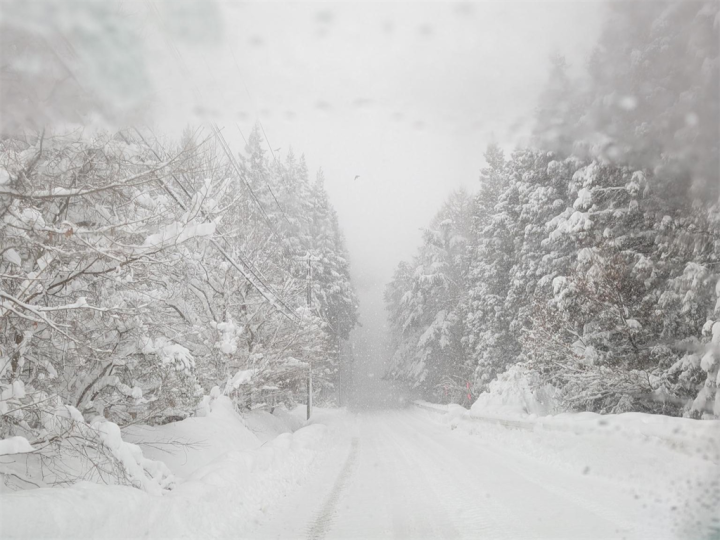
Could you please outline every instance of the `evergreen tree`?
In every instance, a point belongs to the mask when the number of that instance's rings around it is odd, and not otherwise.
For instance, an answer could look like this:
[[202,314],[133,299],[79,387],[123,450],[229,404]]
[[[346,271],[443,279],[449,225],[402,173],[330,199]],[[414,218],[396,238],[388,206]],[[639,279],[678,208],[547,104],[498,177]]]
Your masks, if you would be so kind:
[[471,370],[462,338],[465,318],[468,263],[468,247],[471,231],[472,199],[462,190],[451,195],[423,235],[423,244],[412,265],[401,263],[386,291],[386,302],[390,311],[393,357],[388,375],[392,378],[403,380],[422,390],[427,398],[460,402],[464,400]]

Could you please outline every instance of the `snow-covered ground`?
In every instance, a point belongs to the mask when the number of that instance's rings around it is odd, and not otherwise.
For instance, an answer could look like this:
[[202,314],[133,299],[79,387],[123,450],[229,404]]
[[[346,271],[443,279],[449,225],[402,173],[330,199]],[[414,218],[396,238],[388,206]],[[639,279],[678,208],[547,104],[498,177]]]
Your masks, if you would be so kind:
[[[67,489],[36,489],[0,496],[1,538],[184,538],[315,539],[450,538],[628,538],[674,538],[711,539],[711,519],[718,516],[718,447],[710,430],[694,439],[687,434],[714,427],[713,423],[632,415],[620,418],[579,415],[558,418],[516,417],[517,424],[485,421],[478,411],[431,405],[361,413],[316,409],[311,425],[303,427],[302,411],[252,414],[242,420],[221,397],[210,415],[156,428],[129,429],[123,437],[141,444],[147,457],[164,460],[179,479],[175,489],[157,497],[132,488],[83,483]],[[661,434],[683,438],[686,444],[677,444]],[[693,426],[674,433],[678,425]]]
[[550,490],[561,489],[582,503],[616,516],[627,532],[625,538],[716,538],[720,531],[720,422],[692,420],[634,413],[616,415],[568,414],[541,417],[500,415],[495,411],[485,414],[476,408],[471,411],[451,406],[444,411],[437,406],[420,405],[437,422],[453,432],[456,437],[481,442],[484,449],[514,461],[516,469],[546,485]]
[[176,488],[161,495],[152,495],[132,487],[99,485],[86,481],[67,488],[43,488],[0,494],[0,537],[30,539],[53,538],[83,539],[88,538],[218,538],[237,537],[268,508],[304,478],[326,435],[326,427],[320,424],[303,427],[302,411],[254,412],[244,417],[235,413],[227,397],[219,397],[209,416],[192,418],[158,427],[133,427],[122,434],[125,440],[138,443],[147,457],[164,461],[176,476]]

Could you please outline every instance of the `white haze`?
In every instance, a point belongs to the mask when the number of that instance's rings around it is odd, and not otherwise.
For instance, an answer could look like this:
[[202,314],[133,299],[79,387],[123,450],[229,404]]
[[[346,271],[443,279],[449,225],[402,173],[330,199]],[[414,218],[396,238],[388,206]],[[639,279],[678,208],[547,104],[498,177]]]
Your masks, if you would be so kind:
[[[39,34],[55,49],[82,93],[89,89],[98,97],[103,125],[151,127],[156,135],[176,140],[187,126],[215,122],[236,151],[241,149],[254,124],[260,120],[268,153],[283,160],[290,148],[306,157],[311,176],[321,167],[325,172],[326,186],[347,241],[353,282],[359,297],[362,328],[355,329],[352,342],[362,375],[383,375],[385,326],[383,291],[399,261],[412,258],[424,228],[450,192],[461,187],[474,192],[486,145],[494,140],[507,150],[526,142],[540,90],[546,86],[551,54],[564,54],[574,75],[581,74],[599,33],[605,9],[601,2],[476,2],[472,3],[254,2],[23,3],[7,2],[13,24]],[[47,85],[39,94],[56,95],[52,76],[47,81],[24,65],[36,87]],[[28,118],[50,116],[58,111],[23,111]],[[72,114],[60,111],[59,119],[72,122]],[[74,111],[76,103],[69,101],[66,109]]]
[[[221,0],[2,0],[0,16],[0,538],[667,538],[720,538],[720,294],[720,222],[717,113],[720,14],[717,1],[618,4],[579,0],[443,2],[245,2]],[[305,157],[311,181],[322,168],[326,187],[308,183],[289,150]],[[320,263],[308,296],[305,281],[305,251]],[[426,235],[422,232],[454,190],[480,194],[455,196]],[[248,159],[234,161],[253,132]],[[346,241],[338,242],[334,210]]]
[[[494,140],[509,150],[526,136],[539,91],[547,81],[549,55],[558,52],[566,56],[574,70],[580,72],[598,35],[603,9],[599,2],[375,3],[302,3],[220,3],[221,25],[215,28],[219,40],[201,43],[169,40],[161,17],[153,18],[153,26],[163,33],[147,36],[155,44],[154,59],[156,117],[160,131],[180,132],[189,118],[215,121],[225,128],[226,137],[240,145],[258,118],[277,157],[284,156],[291,144],[295,153],[304,153],[312,175],[321,166],[350,251],[352,276],[359,296],[362,327],[354,333],[355,352],[368,374],[382,374],[384,326],[383,290],[399,260],[411,258],[421,233],[450,191],[461,187],[474,191],[486,144]],[[176,46],[180,55],[169,53]]]

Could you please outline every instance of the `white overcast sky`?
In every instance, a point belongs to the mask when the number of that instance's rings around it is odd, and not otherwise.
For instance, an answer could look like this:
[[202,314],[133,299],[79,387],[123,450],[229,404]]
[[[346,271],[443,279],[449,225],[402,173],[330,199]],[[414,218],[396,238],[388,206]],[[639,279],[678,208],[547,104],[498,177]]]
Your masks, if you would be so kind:
[[[177,134],[186,124],[212,119],[222,126],[230,139],[240,145],[239,127],[246,136],[257,119],[261,121],[272,146],[283,158],[290,145],[297,154],[304,153],[312,173],[321,166],[349,248],[352,275],[360,297],[363,328],[355,337],[359,347],[368,346],[366,353],[381,356],[378,346],[384,321],[382,293],[400,259],[410,259],[419,244],[421,232],[449,193],[460,186],[475,191],[485,147],[493,139],[509,150],[525,137],[537,97],[547,78],[548,57],[554,52],[564,54],[577,72],[583,68],[599,32],[603,9],[598,2],[505,2],[465,3],[309,3],[217,3],[214,17],[188,3],[187,17],[206,17],[212,27],[213,40],[193,39],[192,31],[169,39],[148,38],[153,66],[157,127]],[[156,3],[159,8],[152,24],[168,29],[172,23],[166,19],[168,4]],[[175,45],[186,68],[169,52]]]

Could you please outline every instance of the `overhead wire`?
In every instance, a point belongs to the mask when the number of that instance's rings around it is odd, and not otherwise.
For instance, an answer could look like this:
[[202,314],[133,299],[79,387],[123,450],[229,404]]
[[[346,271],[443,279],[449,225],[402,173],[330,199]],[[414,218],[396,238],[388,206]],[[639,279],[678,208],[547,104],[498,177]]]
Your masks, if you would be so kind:
[[[287,317],[295,322],[299,321],[296,314],[291,309],[275,291],[264,281],[259,272],[255,269],[253,265],[237,254],[234,255],[242,263],[242,267],[222,248],[214,238],[210,238],[210,242],[223,256],[226,260],[242,274],[267,301]],[[186,213],[189,209],[184,202],[170,189],[162,179],[159,179],[161,186]],[[135,131],[141,139],[154,155],[160,160],[160,157],[152,146],[149,144],[138,130],[134,128]],[[189,192],[177,178],[173,172],[169,175],[178,184],[188,197],[192,198]],[[210,220],[206,213],[201,209],[200,211],[203,218],[209,221]]]
[[[271,229],[271,234],[275,234],[279,238],[279,234],[274,224],[268,215],[264,207],[243,174],[226,140],[218,126],[215,122],[211,127],[214,132],[219,143],[239,177],[249,192],[253,200],[260,210]],[[181,53],[171,38],[168,38],[162,24],[161,15],[155,3],[151,1],[150,5],[157,23],[163,30],[163,38],[191,87],[195,96],[196,100],[200,101],[200,91],[194,83],[192,75]],[[266,186],[287,224],[292,227],[290,220],[275,195],[263,171],[259,171],[265,181]],[[229,49],[249,100],[252,102],[257,114],[257,108],[243,77],[232,49]],[[265,141],[275,162],[279,164],[270,144],[263,126],[258,114],[257,120],[265,137]],[[242,131],[235,123],[242,137],[247,142]],[[283,268],[285,273],[295,280],[295,277]],[[210,69],[210,74],[214,80],[214,75]],[[219,86],[215,80],[215,86]]]
[[[262,132],[266,144],[272,156],[274,161],[277,165],[282,166],[275,154],[266,132],[258,111],[256,103],[250,92],[245,79],[240,69],[236,58],[232,48],[229,48],[236,69],[244,88],[248,98],[252,104],[255,111],[257,122]],[[287,215],[277,199],[267,179],[265,178],[267,187],[280,211],[288,224],[292,226]],[[245,141],[244,136],[238,125],[238,130],[240,130],[241,135]]]
[[[287,215],[278,200],[263,170],[258,171],[263,178],[266,187],[288,225],[292,226]],[[216,89],[221,89],[210,66],[206,61],[205,65],[209,75],[214,84]],[[234,123],[246,145],[248,145],[248,141],[237,122]],[[233,162],[233,166],[239,171],[239,168],[234,160],[234,157],[231,151],[228,157]],[[252,193],[253,197],[258,200],[251,188],[242,175],[241,177],[246,186]],[[265,134],[265,141],[272,153],[272,150]],[[229,147],[223,137],[223,149],[225,152],[225,146]],[[265,133],[258,116],[258,122],[264,135]],[[279,163],[275,157],[273,152],[273,157],[276,163]],[[248,91],[246,85],[244,85],[247,93]],[[249,99],[253,101],[249,94],[248,94]]]
[[[284,315],[295,323],[299,322],[299,318],[279,295],[263,279],[260,272],[248,261],[237,255],[238,259],[242,262],[242,267],[222,248],[215,239],[209,240],[229,263],[239,271],[248,281],[268,302],[279,310]],[[258,198],[245,178],[217,124],[213,123],[211,129],[216,139],[226,155],[230,163],[250,194],[254,202],[260,210],[271,229],[272,234],[276,232],[276,228]],[[163,37],[175,61],[180,67],[192,88],[196,98],[199,99],[200,94],[192,79],[191,74],[180,52],[162,27],[159,10],[153,2],[148,3],[161,29]],[[183,210],[187,211],[187,208],[168,186],[161,182],[163,188]],[[187,190],[175,175],[171,175],[188,197],[192,198]],[[157,157],[157,153],[147,143],[136,128],[136,132]]]

